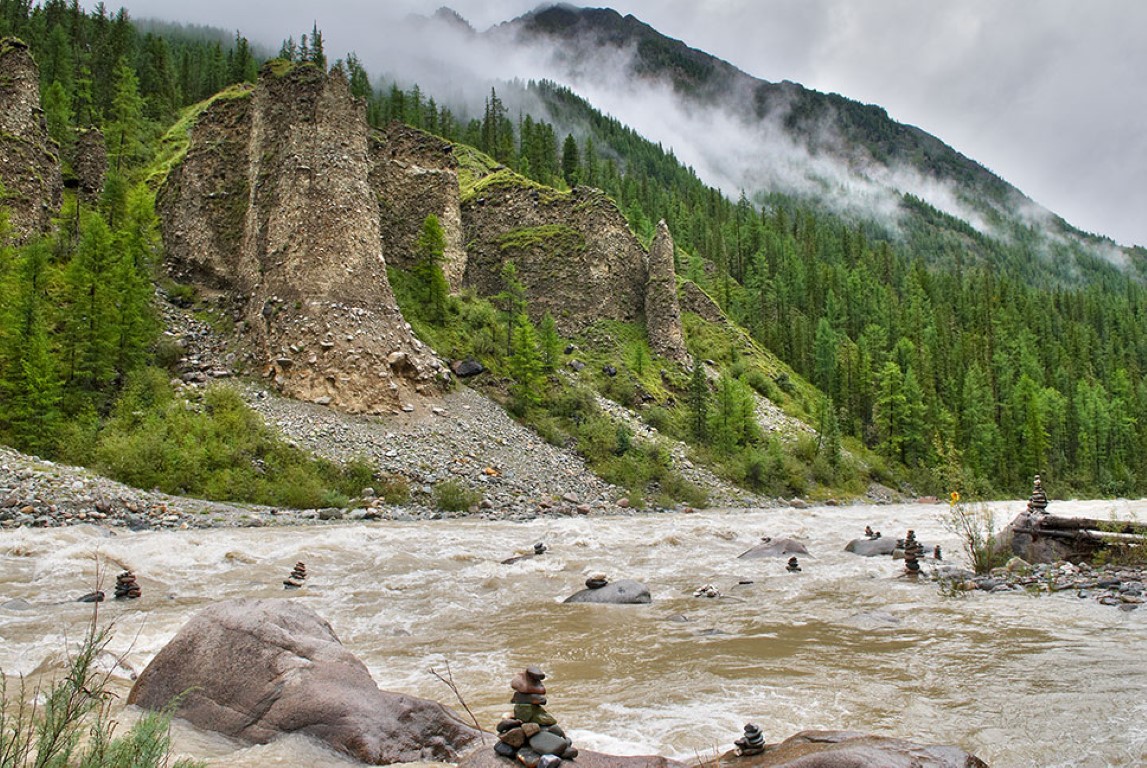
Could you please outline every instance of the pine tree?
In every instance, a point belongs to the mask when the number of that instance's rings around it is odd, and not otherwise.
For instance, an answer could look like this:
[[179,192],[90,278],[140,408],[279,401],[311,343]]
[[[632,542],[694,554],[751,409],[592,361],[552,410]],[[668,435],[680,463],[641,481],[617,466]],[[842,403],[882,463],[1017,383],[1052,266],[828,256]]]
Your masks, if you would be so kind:
[[709,401],[710,396],[708,382],[702,362],[695,355],[692,360],[692,370],[688,390],[688,409],[690,420],[690,432],[695,441],[699,443],[705,443],[708,439]]
[[523,313],[518,315],[511,334],[512,352],[506,363],[514,383],[510,388],[516,404],[523,411],[538,406],[543,400],[545,379],[543,373],[543,363],[538,351],[537,333],[526,315]]
[[539,345],[543,367],[545,373],[552,373],[557,369],[562,349],[562,341],[558,333],[555,320],[550,313],[546,312],[542,319],[539,330]]
[[61,390],[56,360],[50,348],[46,298],[49,249],[44,243],[35,243],[25,247],[13,277],[4,287],[5,295],[11,297],[12,304],[0,319],[0,392],[4,406],[0,410],[0,422],[12,443],[23,451],[47,455],[52,452],[61,415],[59,408]]
[[561,165],[562,171],[562,175],[566,183],[571,187],[575,186],[579,181],[578,177],[580,166],[579,152],[577,143],[572,134],[567,134],[563,144]]
[[446,317],[449,288],[442,267],[446,244],[444,232],[435,214],[428,214],[424,220],[419,236],[415,244],[415,255],[416,259],[414,271],[422,286],[424,304],[429,320],[438,323],[443,322]]

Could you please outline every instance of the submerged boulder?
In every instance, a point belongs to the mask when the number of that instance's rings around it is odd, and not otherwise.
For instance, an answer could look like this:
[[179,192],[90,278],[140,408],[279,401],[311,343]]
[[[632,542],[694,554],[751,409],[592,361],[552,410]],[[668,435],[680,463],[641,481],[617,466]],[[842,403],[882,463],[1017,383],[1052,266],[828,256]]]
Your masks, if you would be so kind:
[[156,711],[175,703],[175,715],[202,729],[211,730],[251,743],[267,743],[286,733],[300,733],[316,739],[362,762],[379,765],[397,762],[453,761],[479,734],[447,708],[434,701],[379,690],[364,664],[343,646],[328,623],[310,609],[292,600],[235,600],[212,605],[192,618],[142,672],[129,695],[128,703]]
[[879,538],[860,538],[852,540],[846,546],[844,550],[865,557],[884,556],[891,555],[896,549],[896,540],[890,537],[881,537]]
[[848,731],[802,731],[778,744],[768,745],[763,753],[750,756],[742,756],[733,751],[725,753],[706,768],[987,768],[987,764],[959,747],[919,745],[905,740],[871,735]]
[[583,589],[567,598],[562,602],[569,603],[637,604],[647,604],[651,602],[651,597],[648,587],[641,583],[631,579],[624,579],[614,582],[610,582],[600,587]]
[[808,551],[804,544],[791,538],[781,538],[777,539],[767,539],[739,555],[737,559],[752,559],[768,557],[782,557],[797,554],[809,555]]

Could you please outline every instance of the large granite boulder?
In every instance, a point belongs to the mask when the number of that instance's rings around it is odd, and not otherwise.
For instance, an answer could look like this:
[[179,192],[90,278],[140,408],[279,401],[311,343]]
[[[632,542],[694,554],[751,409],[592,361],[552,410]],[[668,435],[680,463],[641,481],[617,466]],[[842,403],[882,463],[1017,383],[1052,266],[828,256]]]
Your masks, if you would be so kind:
[[866,557],[884,556],[892,555],[896,548],[896,540],[892,538],[881,537],[876,539],[866,538],[855,539],[846,544],[845,551]]
[[[584,750],[579,750],[576,760],[564,763],[569,766],[579,768],[684,768],[686,764],[659,756],[618,756]],[[458,768],[521,768],[521,764],[514,760],[497,755],[488,747],[480,747],[467,754],[459,763]]]
[[804,544],[791,538],[780,538],[778,539],[768,539],[744,552],[737,557],[741,559],[753,559],[769,557],[780,557],[798,554],[809,555],[808,551]]
[[267,743],[286,733],[300,733],[316,739],[362,762],[379,765],[397,762],[435,761],[452,762],[479,734],[448,709],[436,702],[379,690],[364,664],[343,646],[328,623],[296,600],[241,600],[218,603],[193,617],[143,671],[129,695],[128,703],[156,711],[176,702],[175,714],[198,727],[253,743]]
[[763,753],[750,756],[739,756],[733,751],[727,752],[707,768],[987,768],[987,764],[956,746],[926,746],[899,739],[870,735],[848,731],[802,731],[775,745],[768,745]]
[[610,582],[599,588],[588,588],[580,591],[566,598],[563,602],[568,603],[638,604],[647,604],[651,602],[651,596],[648,587],[637,581],[630,579],[623,579],[615,582]]

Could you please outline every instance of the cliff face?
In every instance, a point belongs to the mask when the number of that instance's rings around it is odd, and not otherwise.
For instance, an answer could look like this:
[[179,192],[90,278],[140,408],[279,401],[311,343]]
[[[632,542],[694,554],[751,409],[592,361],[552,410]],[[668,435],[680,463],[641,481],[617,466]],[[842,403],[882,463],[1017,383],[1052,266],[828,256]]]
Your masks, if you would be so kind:
[[238,307],[239,327],[253,357],[286,395],[355,412],[393,412],[420,395],[432,396],[448,374],[432,352],[413,337],[394,300],[380,247],[379,206],[370,183],[368,132],[361,103],[352,98],[344,78],[307,65],[289,66],[274,61],[262,70],[258,85],[249,96],[217,100],[198,118],[183,164],[169,175],[159,199],[167,256],[175,273],[230,292]]
[[401,123],[392,123],[386,132],[371,137],[371,185],[378,195],[382,252],[388,264],[406,269],[415,265],[414,247],[427,214],[437,215],[445,236],[446,246],[442,268],[452,291],[462,288],[467,256],[463,243],[457,163],[451,143]]
[[562,333],[577,334],[598,319],[646,323],[651,348],[659,354],[683,363],[687,358],[677,298],[673,243],[665,222],[661,222],[648,255],[614,203],[599,190],[579,186],[567,194],[533,184],[502,169],[479,182],[463,204],[462,214],[467,256],[464,284],[489,297],[505,289],[500,270],[506,262],[513,261],[526,291],[530,313],[535,322],[549,311]]
[[14,242],[22,243],[48,230],[52,216],[60,207],[63,189],[58,148],[48,134],[40,101],[38,68],[26,44],[16,39],[0,39],[0,180],[7,194],[0,203],[8,208]]
[[483,185],[463,204],[462,213],[468,256],[464,282],[484,295],[494,295],[504,289],[500,270],[507,261],[514,261],[528,297],[530,313],[535,322],[547,312],[552,314],[560,330],[567,334],[579,332],[598,319],[638,322],[644,315],[644,293],[647,276],[644,251],[615,205],[598,190],[579,186],[568,194],[512,182]]

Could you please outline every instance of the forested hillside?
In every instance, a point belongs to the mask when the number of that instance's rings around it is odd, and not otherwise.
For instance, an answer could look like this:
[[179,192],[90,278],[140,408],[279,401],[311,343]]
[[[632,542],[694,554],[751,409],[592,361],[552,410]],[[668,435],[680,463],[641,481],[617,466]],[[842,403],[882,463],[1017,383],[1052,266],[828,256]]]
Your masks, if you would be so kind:
[[[475,148],[536,182],[564,189],[580,184],[598,187],[614,198],[638,235],[648,243],[658,219],[666,219],[677,245],[677,274],[702,286],[733,320],[831,399],[832,406],[807,414],[823,432],[839,432],[885,457],[880,479],[910,481],[919,492],[941,493],[954,488],[981,495],[1023,493],[1036,471],[1063,494],[1129,494],[1147,491],[1146,292],[1136,275],[1080,252],[1070,239],[1055,244],[1015,226],[1007,242],[989,238],[917,199],[904,198],[900,232],[873,221],[843,218],[813,201],[778,194],[732,200],[705,184],[665,148],[649,142],[555,83],[501,84],[486,94],[484,114],[466,115],[416,88],[373,82],[352,53],[337,61],[377,127],[396,119]],[[260,62],[242,34],[152,25],[144,33],[125,12],[83,11],[77,3],[0,0],[0,36],[14,35],[28,42],[39,64],[45,117],[68,170],[79,129],[95,124],[104,135],[110,164],[104,191],[93,201],[71,191],[53,235],[21,246],[1,238],[0,438],[23,449],[109,467],[122,459],[139,428],[157,429],[168,400],[149,367],[168,356],[150,300],[152,279],[175,295],[180,287],[163,283],[149,176],[166,159],[161,138],[186,109],[227,86],[253,80]],[[782,397],[794,383],[779,375],[762,383],[760,369],[745,365],[736,344],[710,345],[713,337],[694,323],[687,341],[694,356],[714,359],[731,394],[735,385]],[[677,431],[702,449],[712,438],[704,428],[688,429],[689,410],[704,409],[703,382],[681,379],[659,393],[665,400],[643,411],[671,432],[664,415],[676,408]],[[283,44],[280,57],[326,65],[321,33],[317,29]],[[748,457],[798,450],[746,432],[731,447]],[[736,479],[778,493],[791,490],[764,481],[742,463]],[[647,364],[639,355],[621,363],[631,369]],[[611,451],[629,439],[610,434]],[[813,474],[830,488],[840,478]],[[506,102],[538,107],[511,112]]]

